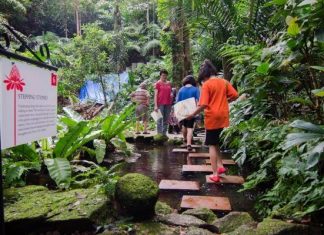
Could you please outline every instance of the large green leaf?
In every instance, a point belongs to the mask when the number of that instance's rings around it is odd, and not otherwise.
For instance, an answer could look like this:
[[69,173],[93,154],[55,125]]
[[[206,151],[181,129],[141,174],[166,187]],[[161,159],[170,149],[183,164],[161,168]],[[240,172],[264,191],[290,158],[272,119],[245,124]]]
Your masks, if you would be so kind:
[[57,143],[54,150],[54,157],[58,157],[67,158],[68,156],[68,151],[75,143],[81,133],[84,132],[87,127],[87,122],[83,121],[81,121],[75,126],[70,129]]
[[317,133],[322,134],[324,135],[324,128],[320,127],[320,126],[313,124],[312,123],[301,120],[296,120],[290,124],[290,126],[296,128],[300,129]]
[[311,66],[311,68],[322,71],[323,73],[324,71],[324,67],[322,66]]
[[322,134],[314,133],[292,133],[287,135],[285,143],[283,147],[284,149],[288,149],[294,146],[296,146],[303,143],[313,140],[319,139],[320,138],[324,136]]
[[66,152],[65,156],[69,159],[72,154],[79,149],[84,145],[89,142],[99,137],[102,133],[102,131],[100,130],[98,131],[94,131],[90,132],[90,134],[81,137],[76,140],[73,144],[74,145],[69,146],[69,147]]
[[59,188],[68,188],[71,180],[71,167],[70,163],[67,159],[63,158],[56,158],[52,159],[45,159],[45,166],[46,164],[48,170],[51,177],[56,183]]
[[103,160],[105,156],[106,150],[106,144],[104,140],[95,139],[94,142],[95,151],[96,155],[96,159],[99,164],[102,163]]
[[10,149],[13,153],[14,154],[21,156],[24,160],[35,161],[39,161],[39,157],[37,153],[33,148],[26,144],[22,144],[24,145],[21,145],[14,147]]

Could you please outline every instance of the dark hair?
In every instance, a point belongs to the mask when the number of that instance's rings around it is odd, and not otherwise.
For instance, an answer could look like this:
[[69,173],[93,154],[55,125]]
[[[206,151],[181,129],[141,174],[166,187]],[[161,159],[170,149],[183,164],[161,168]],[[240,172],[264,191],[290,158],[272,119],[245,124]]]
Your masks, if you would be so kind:
[[160,77],[163,73],[164,74],[168,75],[168,71],[164,69],[160,70]]
[[210,77],[214,75],[217,75],[218,71],[216,67],[214,66],[210,60],[207,59],[201,64],[199,72],[198,79],[199,84],[201,84],[203,80]]
[[187,75],[182,81],[182,85],[184,86],[188,84],[191,84],[192,86],[196,86],[196,81],[193,75]]

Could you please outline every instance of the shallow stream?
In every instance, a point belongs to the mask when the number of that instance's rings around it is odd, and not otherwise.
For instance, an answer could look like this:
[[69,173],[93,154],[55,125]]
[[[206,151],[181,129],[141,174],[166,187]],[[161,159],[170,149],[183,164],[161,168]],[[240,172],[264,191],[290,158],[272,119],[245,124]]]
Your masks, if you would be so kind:
[[[164,146],[154,147],[142,144],[140,145],[136,145],[136,151],[142,155],[137,161],[127,164],[124,169],[124,172],[134,172],[141,173],[150,177],[158,183],[163,179],[176,180],[190,180],[199,181],[201,186],[201,190],[197,192],[183,191],[161,191],[159,200],[167,203],[174,208],[180,209],[181,199],[183,195],[220,196],[229,198],[233,211],[246,211],[254,215],[253,208],[257,192],[237,192],[243,187],[239,185],[227,184],[218,185],[206,184],[205,180],[206,173],[198,174],[196,173],[183,175],[181,171],[182,165],[186,164],[186,154],[176,153],[172,153],[173,146]],[[245,176],[244,171],[237,166],[229,166],[229,174],[236,174]],[[230,154],[222,153],[223,159],[230,158]],[[193,164],[203,164],[203,160],[199,160]],[[198,152],[206,152],[209,150],[207,149],[199,149]]]

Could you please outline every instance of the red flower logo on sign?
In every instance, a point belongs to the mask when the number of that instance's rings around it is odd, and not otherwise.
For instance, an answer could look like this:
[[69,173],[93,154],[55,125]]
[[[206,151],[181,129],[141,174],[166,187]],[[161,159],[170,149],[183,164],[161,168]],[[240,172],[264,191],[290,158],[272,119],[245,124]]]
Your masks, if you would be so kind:
[[23,81],[23,79],[21,79],[19,71],[16,65],[14,65],[9,75],[5,81],[4,79],[4,83],[8,84],[7,85],[6,87],[7,91],[12,90],[18,90],[22,92],[23,91],[23,87],[26,85]]
[[16,96],[17,98],[16,94],[17,90],[22,92],[23,91],[23,87],[26,85],[21,78],[20,73],[16,65],[13,65],[13,66],[9,75],[4,81],[4,83],[8,84],[6,86],[7,91],[14,90],[14,146],[16,146],[17,138],[17,129],[16,131],[17,123],[16,125],[17,121],[16,119],[17,115],[16,106],[17,108]]
[[57,75],[53,73],[51,75],[51,84],[52,86],[56,86],[57,84]]

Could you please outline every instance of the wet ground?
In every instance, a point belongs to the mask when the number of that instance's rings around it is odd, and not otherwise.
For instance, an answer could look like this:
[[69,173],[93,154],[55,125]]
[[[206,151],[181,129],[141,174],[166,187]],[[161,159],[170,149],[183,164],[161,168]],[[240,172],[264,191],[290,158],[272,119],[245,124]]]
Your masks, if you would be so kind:
[[[170,146],[166,146],[154,147],[146,145],[137,145],[137,151],[143,155],[136,162],[128,164],[125,168],[125,172],[137,172],[149,176],[158,183],[163,179],[178,180],[192,180],[199,181],[202,189],[198,192],[176,191],[161,191],[160,196],[160,200],[165,202],[174,208],[180,209],[180,203],[183,195],[196,195],[217,196],[228,197],[231,203],[232,209],[234,211],[246,211],[253,214],[253,207],[257,192],[237,192],[243,187],[239,185],[228,185],[230,184],[216,185],[206,184],[205,179],[206,174],[196,174],[184,175],[181,173],[182,165],[186,164],[186,154],[173,153],[171,152],[174,147]],[[245,176],[238,166],[229,166],[229,174],[234,175],[241,175]],[[230,154],[223,154],[223,158],[230,158]],[[206,152],[209,150],[207,149],[199,149],[198,152]],[[194,164],[203,164],[203,160],[199,160]]]

